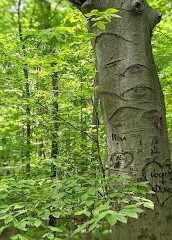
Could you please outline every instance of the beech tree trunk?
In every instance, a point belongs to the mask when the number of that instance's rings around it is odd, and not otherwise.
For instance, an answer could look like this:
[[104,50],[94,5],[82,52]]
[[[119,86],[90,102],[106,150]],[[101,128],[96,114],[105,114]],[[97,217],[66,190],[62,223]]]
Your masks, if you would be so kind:
[[72,0],[70,1],[85,14],[93,9],[104,11],[111,7],[119,10],[118,14],[122,18],[113,18],[111,23],[107,24],[106,30],[102,31],[96,27],[92,27],[91,20],[88,26],[89,32],[93,32],[99,34],[92,42],[95,53],[99,78],[99,93],[106,133],[109,170],[109,173],[116,173],[122,175],[129,175],[133,177],[135,181],[149,181],[150,187],[155,193],[151,198],[155,205],[155,211],[147,210],[140,216],[138,220],[129,220],[127,224],[117,224],[114,228],[111,240],[172,240],[172,173],[168,140],[166,124],[164,98],[156,70],[152,53],[151,42],[152,31],[154,27],[160,20],[162,15],[158,11],[151,8],[145,0],[89,0],[85,1],[81,0]]

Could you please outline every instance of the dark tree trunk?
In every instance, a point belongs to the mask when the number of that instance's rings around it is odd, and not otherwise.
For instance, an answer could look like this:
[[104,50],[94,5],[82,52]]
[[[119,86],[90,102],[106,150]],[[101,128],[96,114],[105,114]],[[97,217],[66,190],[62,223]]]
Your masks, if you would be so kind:
[[[27,119],[26,128],[26,170],[29,174],[30,170],[30,145],[31,131],[31,127],[29,117],[30,119],[30,108],[28,105],[26,108]],[[25,90],[26,98],[30,99],[29,83],[29,79],[28,75],[27,64],[25,64],[25,67],[23,69],[25,80]],[[18,2],[18,25],[19,37],[22,44],[23,41],[22,31],[21,20],[21,7],[22,1],[20,0]],[[23,50],[25,49],[25,45],[23,44],[22,48]]]
[[[56,159],[59,154],[59,150],[58,133],[59,128],[58,123],[58,105],[57,100],[53,102],[53,124],[54,130],[52,136],[52,146],[51,157]],[[52,81],[53,93],[54,97],[57,97],[58,95],[58,89],[57,76],[57,72],[54,72],[52,75]],[[54,170],[53,177],[57,176],[56,175],[56,167],[57,166],[53,165],[53,172]],[[56,63],[51,63],[52,67],[56,65]]]

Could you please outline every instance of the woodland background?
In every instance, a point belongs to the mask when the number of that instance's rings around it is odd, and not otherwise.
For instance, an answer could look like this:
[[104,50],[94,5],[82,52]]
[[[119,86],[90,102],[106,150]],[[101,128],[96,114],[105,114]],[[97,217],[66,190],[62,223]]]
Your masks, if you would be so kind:
[[[117,220],[126,223],[126,216],[137,217],[137,213],[141,212],[140,205],[152,208],[152,203],[140,198],[136,200],[131,197],[131,202],[135,200],[135,207],[127,210],[130,202],[127,198],[129,192],[145,194],[145,190],[139,190],[132,182],[126,186],[119,192],[113,190],[112,181],[125,181],[126,179],[118,176],[108,177],[106,159],[106,146],[105,135],[100,107],[97,103],[96,93],[98,89],[94,83],[94,55],[90,40],[93,36],[87,33],[86,18],[67,1],[25,0],[0,0],[0,6],[0,233],[8,235],[4,230],[13,227],[14,231],[12,239],[103,239],[110,234],[110,225],[114,225]],[[165,98],[170,148],[172,148],[172,34],[172,20],[171,13],[172,5],[170,0],[156,0],[148,2],[152,7],[158,9],[163,15],[162,20],[154,30],[152,44],[155,61]],[[112,204],[111,200],[112,194],[119,197],[118,203],[123,202],[124,206],[123,212],[116,213],[108,212]],[[92,238],[89,235],[92,230]]]

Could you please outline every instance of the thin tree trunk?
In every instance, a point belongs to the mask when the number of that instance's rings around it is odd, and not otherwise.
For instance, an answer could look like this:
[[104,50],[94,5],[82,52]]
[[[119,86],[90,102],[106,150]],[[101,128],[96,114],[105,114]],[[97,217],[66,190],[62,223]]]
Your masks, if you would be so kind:
[[[31,130],[30,121],[31,120],[27,119],[26,130],[26,162],[27,162],[26,166],[26,170],[29,174],[30,170],[30,146]],[[28,75],[27,64],[25,64],[25,68],[24,66],[23,70],[25,78],[25,90],[26,98],[30,98],[29,84]],[[18,3],[18,23],[19,35],[21,43],[23,42],[22,30],[21,21],[21,0],[19,0]],[[30,109],[27,105],[26,109],[26,113],[28,118],[30,117]],[[25,47],[25,46],[24,43],[22,48],[24,51]]]
[[[58,133],[59,128],[58,121],[58,105],[57,101],[54,101],[53,104],[53,123],[54,131],[52,135],[52,146],[51,157],[56,159],[59,154],[59,150]],[[58,98],[58,87],[57,76],[57,72],[54,72],[52,75],[52,81],[53,91],[54,97]],[[57,176],[56,175],[56,167],[57,166],[53,165],[53,177]],[[51,63],[52,67],[56,65],[56,63]]]
[[[57,159],[57,156],[59,155],[59,151],[58,132],[59,128],[58,121],[58,106],[57,101],[54,101],[53,104],[53,130],[52,139],[51,156],[52,158]],[[41,5],[41,9],[43,14],[43,18],[45,19],[44,24],[44,28],[47,29],[50,27],[50,18],[51,4],[49,1],[43,0],[39,0]],[[52,81],[53,93],[54,97],[57,97],[58,95],[58,85],[57,76],[57,72],[53,72],[52,76],[51,74]],[[55,226],[56,220],[51,214],[49,217],[49,225],[51,226]],[[53,175],[52,173],[51,177],[56,177],[57,173],[56,165],[54,163],[52,166],[53,170]],[[54,62],[53,62],[51,63],[51,67],[53,67],[57,64]],[[44,8],[43,3],[46,7],[46,11],[44,13]],[[60,173],[58,177],[60,178]],[[55,237],[55,232],[54,235]]]
[[93,156],[95,160],[98,160],[99,166],[100,171],[101,171],[104,178],[106,177],[105,171],[101,157],[100,152],[99,137],[99,122],[98,109],[99,99],[97,87],[98,87],[98,74],[96,70],[94,81],[94,87],[93,104],[93,111],[92,122],[93,140],[92,148]]
[[[86,143],[86,134],[84,133],[86,130],[86,117],[84,113],[84,109],[86,109],[86,104],[83,98],[83,81],[85,80],[81,79],[81,86],[80,84],[81,92],[81,113],[80,111],[81,117],[81,127],[82,125],[81,130],[82,128],[81,133],[81,149],[85,151],[86,151],[87,146]],[[82,173],[86,172],[87,168],[86,161],[85,155],[84,157],[82,153],[81,162],[81,171]]]
[[92,42],[96,57],[99,80],[99,93],[105,128],[107,140],[108,161],[109,167],[109,173],[116,173],[122,175],[130,175],[137,181],[150,181],[150,188],[156,193],[150,197],[154,201],[155,207],[155,211],[147,210],[140,216],[139,220],[129,220],[128,224],[117,224],[114,229],[112,239],[125,240],[131,239],[134,240],[168,240],[172,239],[172,173],[166,123],[164,99],[154,62],[152,53],[151,42],[152,31],[154,27],[161,19],[161,14],[151,8],[145,0],[118,1],[102,0],[75,1],[71,0],[84,14],[93,9],[104,11],[110,8],[118,9],[121,18],[113,18],[111,23],[108,24],[105,32],[95,27],[92,28],[93,23],[90,21],[88,28],[90,32],[99,34]]

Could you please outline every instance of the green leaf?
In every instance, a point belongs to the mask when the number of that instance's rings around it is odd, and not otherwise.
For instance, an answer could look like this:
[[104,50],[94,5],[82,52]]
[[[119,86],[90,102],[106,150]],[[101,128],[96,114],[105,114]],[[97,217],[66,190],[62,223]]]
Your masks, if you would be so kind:
[[64,192],[60,193],[59,193],[58,189],[55,189],[52,194],[51,197],[53,199],[59,200],[60,199],[64,197],[65,195],[65,193]]
[[134,183],[138,186],[147,187],[149,183],[148,181],[146,182],[140,182]]
[[111,22],[111,16],[104,16],[105,19],[109,22]]
[[86,17],[90,17],[97,14],[98,10],[97,9],[93,9],[90,13],[85,14]]
[[91,213],[88,211],[86,210],[88,209],[84,209],[84,210],[79,211],[74,214],[75,215],[82,215],[83,214],[89,217],[91,216]]
[[138,218],[138,215],[134,210],[128,209],[125,210],[127,216],[134,218]]
[[95,216],[99,215],[99,212],[102,211],[106,210],[112,207],[109,205],[109,202],[106,202],[104,205],[102,204],[92,211],[93,215]]
[[0,236],[1,234],[5,228],[4,226],[0,228]]
[[140,208],[137,208],[133,210],[136,211],[134,212],[141,213],[145,211]]
[[97,225],[97,222],[94,223],[90,226],[88,230],[89,230],[90,233],[93,229],[95,229]]
[[49,226],[47,227],[53,231],[58,232],[63,232],[62,229],[61,229],[57,227]]
[[38,228],[42,223],[42,221],[38,219],[35,219],[34,226]]
[[122,215],[118,214],[117,216],[117,220],[124,223],[127,223],[127,221],[126,217],[125,217]]
[[90,197],[89,196],[86,192],[86,194],[83,194],[81,197],[82,200],[85,200]]
[[106,217],[107,220],[112,227],[115,223],[116,225],[117,219],[117,214],[116,213],[114,214],[108,214]]
[[7,223],[12,222],[14,217],[12,216],[10,216],[8,217],[4,220],[5,225],[6,224],[9,224]]
[[107,210],[107,211],[102,212],[92,220],[95,220],[95,223],[94,223],[90,226],[89,231],[91,231],[97,226],[98,222],[104,218],[106,216],[110,214],[113,214],[115,212],[111,210]]
[[29,210],[27,209],[25,210],[21,210],[17,211],[17,214],[15,214],[15,217],[25,213]]
[[154,204],[151,202],[145,202],[143,205],[144,207],[154,210]]
[[113,14],[111,16],[113,17],[120,18],[122,17],[116,14]]
[[88,207],[92,205],[93,203],[94,205],[94,201],[90,200],[89,200],[85,202],[87,203],[86,204]]
[[26,226],[28,222],[29,221],[23,221],[19,222],[16,226],[17,228],[22,230],[24,231],[28,230],[26,228]]
[[50,211],[47,209],[46,208],[43,212],[42,216],[40,217],[44,220],[49,220]]
[[103,23],[105,22],[100,21],[98,22],[97,23],[97,27],[102,30],[105,30],[106,28],[105,24]]
[[78,226],[78,228],[73,232],[76,233],[83,231],[88,225],[89,225],[96,220],[92,219],[83,224]]
[[91,21],[98,21],[103,19],[102,15],[101,17],[93,18],[92,17]]
[[61,212],[52,212],[51,215],[56,218],[60,218],[59,217],[61,214]]
[[87,192],[87,194],[91,195],[95,195],[96,191],[97,193],[97,188],[93,187],[91,187]]
[[15,204],[14,209],[19,209],[25,207],[25,204],[23,203],[17,203],[19,204]]
[[113,8],[111,8],[107,9],[104,13],[113,13],[118,12],[118,10]]
[[56,184],[56,189],[58,190],[63,187],[62,182],[61,184],[60,182]]
[[11,237],[12,240],[17,240],[15,239],[19,240],[18,239],[22,240],[26,240],[31,239],[26,237],[22,234],[18,234],[16,235]]
[[54,234],[50,233],[47,233],[43,235],[42,238],[43,238],[47,237],[48,239],[53,240],[54,238]]
[[4,191],[0,191],[0,199],[4,199],[7,198],[8,194]]

